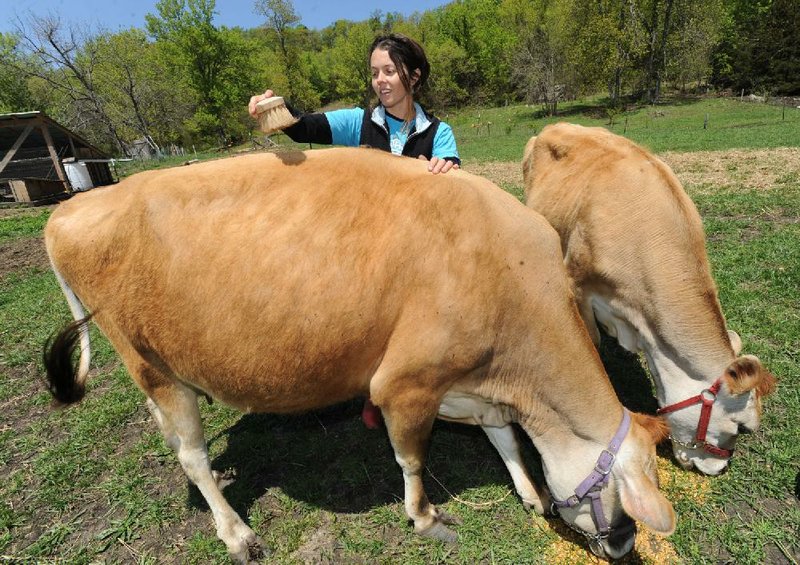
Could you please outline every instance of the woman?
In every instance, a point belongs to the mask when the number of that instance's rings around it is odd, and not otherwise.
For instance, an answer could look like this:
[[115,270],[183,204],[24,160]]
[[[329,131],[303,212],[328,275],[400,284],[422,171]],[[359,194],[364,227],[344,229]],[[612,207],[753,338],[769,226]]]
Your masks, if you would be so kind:
[[[391,34],[376,38],[370,48],[369,62],[372,75],[371,85],[380,102],[373,108],[357,108],[338,110],[322,113],[300,114],[289,108],[300,122],[283,130],[293,141],[352,146],[365,145],[394,153],[428,160],[428,170],[435,174],[459,168],[460,161],[451,127],[428,113],[413,99],[424,88],[429,75],[430,67],[423,49],[416,41],[400,34]],[[255,106],[259,101],[275,95],[270,89],[263,94],[252,97],[249,103],[249,114],[256,116]]]
[[[293,141],[350,146],[368,146],[398,154],[428,160],[428,170],[434,174],[460,168],[460,161],[453,132],[449,125],[429,114],[413,99],[425,86],[431,69],[423,48],[415,41],[401,34],[391,34],[375,38],[370,48],[369,64],[372,76],[371,85],[380,102],[373,108],[353,108],[320,113],[302,114],[289,107],[290,111],[299,119],[297,123],[283,130]],[[367,398],[361,418],[369,429],[377,428],[381,421],[380,411]],[[251,97],[248,108],[251,115],[256,118],[256,103],[275,94],[268,89],[263,94]]]

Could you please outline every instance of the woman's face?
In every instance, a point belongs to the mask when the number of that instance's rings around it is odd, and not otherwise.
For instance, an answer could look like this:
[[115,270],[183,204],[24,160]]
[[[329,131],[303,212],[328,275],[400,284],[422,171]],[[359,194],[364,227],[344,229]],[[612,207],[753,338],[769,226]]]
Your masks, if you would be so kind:
[[[372,78],[372,86],[382,105],[393,115],[404,120],[411,108],[413,97],[402,83],[399,73],[387,50],[378,48],[373,51],[370,58],[370,63]],[[411,80],[413,85],[416,78],[412,76]]]

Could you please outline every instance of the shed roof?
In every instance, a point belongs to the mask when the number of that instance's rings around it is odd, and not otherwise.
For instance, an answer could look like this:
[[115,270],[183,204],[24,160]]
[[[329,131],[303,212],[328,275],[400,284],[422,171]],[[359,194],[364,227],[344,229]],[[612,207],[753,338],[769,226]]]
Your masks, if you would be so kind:
[[[47,125],[54,144],[58,148],[69,147],[73,146],[77,149],[82,149],[87,153],[86,157],[97,158],[108,158],[109,156],[75,133],[62,126],[44,113],[39,111],[31,111],[16,113],[0,114],[0,159],[11,148],[28,125]],[[47,143],[41,128],[34,128],[23,143],[19,150],[25,155],[29,154],[31,149],[44,149],[43,156],[47,155]]]
[[[42,112],[33,111],[17,113],[0,114],[0,181],[10,179],[41,179],[58,180],[67,184],[67,176],[61,163],[69,157],[74,160],[87,159],[105,159],[107,155],[78,135],[59,124]],[[101,175],[103,179],[98,178],[98,182],[109,183],[110,173]]]

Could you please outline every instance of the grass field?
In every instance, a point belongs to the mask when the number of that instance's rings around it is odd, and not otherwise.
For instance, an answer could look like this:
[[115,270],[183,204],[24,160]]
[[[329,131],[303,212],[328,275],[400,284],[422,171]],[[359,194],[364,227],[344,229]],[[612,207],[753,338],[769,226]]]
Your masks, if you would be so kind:
[[[712,267],[729,326],[741,334],[745,352],[756,354],[779,379],[778,392],[767,400],[761,430],[740,439],[730,472],[711,479],[678,469],[667,449],[660,450],[659,471],[662,487],[680,515],[676,533],[666,540],[643,532],[625,563],[797,563],[800,558],[800,436],[800,300],[800,110],[770,107],[722,100],[703,100],[628,112],[627,136],[654,149],[676,172],[704,218]],[[0,561],[86,563],[226,563],[225,548],[216,538],[210,512],[161,438],[137,390],[104,338],[93,330],[93,371],[86,399],[76,408],[53,412],[41,381],[40,350],[47,336],[69,318],[68,308],[48,267],[40,235],[51,209],[0,209],[0,460],[6,479],[0,486]],[[242,415],[217,403],[201,405],[214,469],[234,471],[238,479],[225,490],[226,497],[272,549],[272,562],[288,563],[596,563],[582,541],[556,519],[545,519],[526,512],[515,495],[505,467],[479,429],[443,423],[435,425],[425,485],[434,503],[461,518],[458,545],[450,546],[414,536],[402,508],[403,481],[384,431],[367,431],[359,421],[359,400],[320,411],[296,416]],[[446,118],[453,124],[467,169],[486,176],[514,194],[521,195],[519,160],[524,143],[547,122],[529,107],[463,111]],[[623,402],[635,410],[654,411],[648,378],[637,359],[604,340],[601,353]],[[577,104],[564,108],[567,120],[588,125],[606,125],[609,117],[594,108]],[[525,457],[534,474],[541,472],[535,450],[526,444]],[[612,129],[622,134],[625,116],[619,115]]]

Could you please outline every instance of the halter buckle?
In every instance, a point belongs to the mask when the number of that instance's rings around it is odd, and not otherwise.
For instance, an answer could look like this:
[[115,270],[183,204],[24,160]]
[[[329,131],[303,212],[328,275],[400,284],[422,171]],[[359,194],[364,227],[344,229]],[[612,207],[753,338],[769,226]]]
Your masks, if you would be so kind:
[[611,471],[616,458],[616,454],[612,452],[607,449],[603,449],[600,455],[594,468],[596,472],[603,476],[607,476]]

